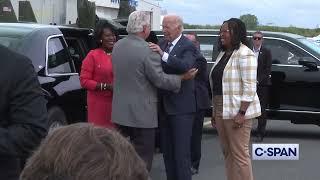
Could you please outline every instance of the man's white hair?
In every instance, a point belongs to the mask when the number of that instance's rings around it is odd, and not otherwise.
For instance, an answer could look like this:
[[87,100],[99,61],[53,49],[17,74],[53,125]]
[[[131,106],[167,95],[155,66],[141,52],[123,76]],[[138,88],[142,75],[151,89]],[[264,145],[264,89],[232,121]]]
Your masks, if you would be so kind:
[[129,16],[128,23],[126,29],[128,33],[138,33],[143,31],[143,26],[148,25],[150,25],[150,14],[148,12],[144,11],[133,11]]
[[182,17],[175,14],[169,14],[165,16],[165,17],[169,18],[174,19],[175,23],[175,24],[179,29],[180,27],[181,32],[184,30],[183,21]]

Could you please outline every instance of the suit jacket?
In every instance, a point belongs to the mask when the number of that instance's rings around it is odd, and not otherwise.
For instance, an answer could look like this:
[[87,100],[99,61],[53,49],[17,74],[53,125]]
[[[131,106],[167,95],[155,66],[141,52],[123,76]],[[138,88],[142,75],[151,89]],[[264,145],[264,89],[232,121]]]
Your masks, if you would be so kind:
[[2,46],[0,46],[1,61],[0,62],[0,100],[0,170],[0,179],[15,180],[19,178],[20,165],[20,161],[28,156],[40,142],[41,138],[45,136],[48,128],[47,119],[46,101],[42,93],[38,79],[33,66],[30,60],[23,56],[13,52]]
[[198,53],[195,64],[195,68],[199,69],[198,70],[198,72],[195,78],[195,86],[196,102],[196,106],[197,110],[202,110],[209,109],[211,104],[210,105],[209,88],[209,82],[207,68],[207,62],[206,60],[200,52],[198,52]]
[[[196,111],[196,107],[195,88],[194,79],[190,80],[184,81],[181,84],[181,88],[179,92],[175,93],[171,91],[161,91],[161,96],[163,101],[164,109],[167,114],[172,115],[192,113]],[[196,61],[196,56],[195,58],[197,52],[196,48],[192,43],[192,42],[182,35],[181,37],[169,54],[167,62],[162,61],[162,66],[165,73],[172,74],[182,74],[186,72],[191,69],[194,65]],[[165,50],[168,43],[165,39],[159,43],[162,50]]]
[[[223,104],[223,119],[233,119],[240,109],[241,101],[250,102],[250,104],[246,112],[245,117],[247,119],[251,119],[257,117],[261,115],[261,111],[259,99],[256,92],[257,68],[257,61],[254,55],[253,51],[246,46],[241,44],[239,50],[234,50],[223,72],[222,84]],[[212,71],[221,59],[225,52],[220,52],[214,65],[211,70],[209,77],[211,77]],[[212,87],[212,78],[210,78],[210,84]]]
[[125,126],[141,128],[154,128],[158,126],[158,119],[157,115],[158,111],[157,104],[158,100],[157,93],[157,88],[161,88],[170,91],[179,91],[181,84],[181,80],[180,76],[174,75],[169,75],[164,73],[161,66],[161,58],[159,54],[152,51],[145,40],[133,34],[129,34],[128,36],[118,41],[113,48],[112,56],[112,60],[114,76],[114,83],[112,107],[112,122]]
[[263,47],[262,46],[259,52],[258,59],[257,80],[259,86],[264,86],[271,85],[271,80],[270,76],[271,72],[272,58],[270,50],[267,49]]

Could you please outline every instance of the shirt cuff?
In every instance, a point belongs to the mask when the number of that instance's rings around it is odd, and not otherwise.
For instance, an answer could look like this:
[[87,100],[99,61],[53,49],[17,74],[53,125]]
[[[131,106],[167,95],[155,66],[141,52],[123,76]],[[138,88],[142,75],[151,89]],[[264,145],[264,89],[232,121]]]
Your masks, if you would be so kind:
[[162,61],[163,61],[167,63],[169,55],[168,53],[164,52],[162,57]]

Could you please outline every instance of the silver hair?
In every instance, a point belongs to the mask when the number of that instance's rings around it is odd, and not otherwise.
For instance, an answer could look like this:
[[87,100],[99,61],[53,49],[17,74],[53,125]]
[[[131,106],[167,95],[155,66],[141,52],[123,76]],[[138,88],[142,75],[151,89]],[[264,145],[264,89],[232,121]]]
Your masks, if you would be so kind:
[[179,16],[175,14],[170,14],[165,16],[166,17],[174,18],[175,24],[176,25],[178,26],[176,27],[180,27],[182,33],[184,29],[183,25],[183,21],[182,17]]
[[126,29],[128,33],[138,33],[143,31],[143,26],[148,25],[150,25],[150,14],[145,11],[133,11],[129,16],[128,23]]
[[181,31],[183,31],[184,27],[183,26],[183,19],[179,16],[178,15],[176,20],[179,27],[180,26],[181,27]]

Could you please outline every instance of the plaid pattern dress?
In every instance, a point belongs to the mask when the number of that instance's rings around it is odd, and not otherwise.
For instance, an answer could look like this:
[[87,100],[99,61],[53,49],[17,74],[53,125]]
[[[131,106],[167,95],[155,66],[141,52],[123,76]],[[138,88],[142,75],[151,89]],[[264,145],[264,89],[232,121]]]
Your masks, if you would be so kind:
[[[223,107],[223,119],[233,119],[238,112],[240,108],[241,101],[251,102],[247,110],[245,115],[245,119],[251,119],[257,117],[261,115],[261,111],[259,99],[256,92],[257,80],[257,60],[252,50],[242,44],[238,50],[234,50],[224,70],[222,80]],[[213,70],[224,54],[226,52],[220,52],[216,60],[215,64],[212,68],[209,77],[211,77],[212,70]],[[210,85],[212,90],[212,78],[208,78],[210,79]]]

